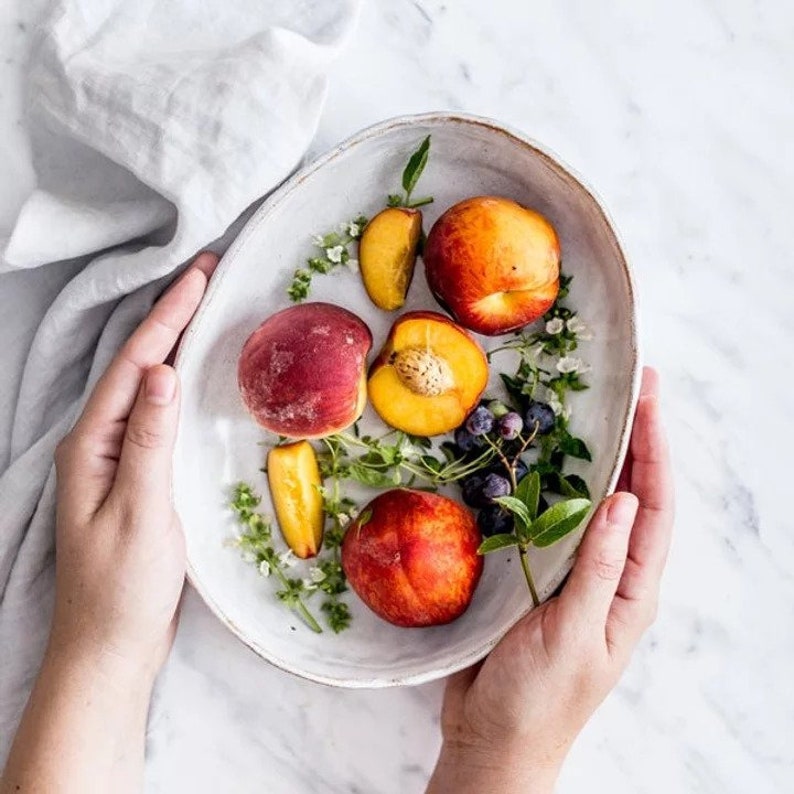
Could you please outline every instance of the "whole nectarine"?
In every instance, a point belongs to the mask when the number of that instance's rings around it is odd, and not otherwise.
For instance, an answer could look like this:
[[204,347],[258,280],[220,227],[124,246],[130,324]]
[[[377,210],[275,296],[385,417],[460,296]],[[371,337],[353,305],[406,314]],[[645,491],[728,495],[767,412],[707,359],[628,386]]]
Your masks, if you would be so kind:
[[320,302],[300,304],[283,310],[266,319],[250,336],[243,347],[238,364],[238,380],[241,396],[248,409],[259,424],[274,433],[292,438],[303,439],[319,438],[341,430],[353,423],[362,414],[366,401],[366,357],[372,345],[372,336],[366,324],[354,314],[338,306]]
[[365,507],[346,533],[342,548],[342,566],[352,587],[368,607],[381,617],[397,626],[418,627],[448,623],[461,615],[469,605],[482,572],[483,560],[476,552],[482,539],[472,512],[456,502],[438,494],[406,489],[393,489],[378,496]]
[[481,196],[467,199],[453,206],[438,219],[429,233],[423,255],[428,283],[437,300],[466,328],[487,335],[497,335],[522,327],[540,317],[552,306],[559,289],[560,244],[554,228],[542,215],[509,199],[491,196]]

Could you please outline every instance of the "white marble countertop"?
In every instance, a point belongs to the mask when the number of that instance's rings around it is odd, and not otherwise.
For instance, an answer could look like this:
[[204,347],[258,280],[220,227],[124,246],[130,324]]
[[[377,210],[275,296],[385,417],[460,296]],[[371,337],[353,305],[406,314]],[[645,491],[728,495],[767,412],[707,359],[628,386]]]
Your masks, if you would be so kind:
[[[794,6],[746,1],[568,2],[369,0],[352,41],[333,70],[328,103],[312,152],[319,152],[356,129],[387,116],[432,109],[456,109],[496,117],[530,134],[560,155],[598,191],[622,233],[640,285],[645,357],[662,371],[665,410],[676,463],[678,522],[658,622],[643,642],[624,680],[588,725],[564,767],[559,792],[767,794],[794,787],[794,685],[794,535],[789,530],[790,447],[794,438],[787,348],[794,340],[792,269],[794,188]],[[437,752],[441,684],[394,691],[347,692],[306,683],[266,665],[228,633],[193,592],[187,594],[177,643],[152,710],[148,739],[148,792],[398,793],[421,792]],[[11,0],[0,24],[0,235],[6,234],[33,180],[20,108],[24,58],[41,1]]]

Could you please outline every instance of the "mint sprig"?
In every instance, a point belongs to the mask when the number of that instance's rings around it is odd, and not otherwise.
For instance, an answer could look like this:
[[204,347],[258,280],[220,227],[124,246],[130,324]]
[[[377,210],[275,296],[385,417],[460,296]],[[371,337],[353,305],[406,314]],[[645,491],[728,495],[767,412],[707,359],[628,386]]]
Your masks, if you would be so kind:
[[518,547],[521,564],[534,605],[539,605],[539,599],[527,556],[530,547],[544,548],[556,543],[578,527],[593,505],[587,498],[572,498],[558,501],[539,514],[541,479],[537,471],[525,475],[515,488],[513,496],[498,497],[493,501],[512,514],[514,521],[514,532],[495,535],[484,540],[477,551],[483,555],[507,548]]
[[428,135],[410,157],[403,172],[401,184],[405,194],[390,194],[387,201],[388,207],[396,207],[417,208],[434,202],[433,197],[428,196],[412,200],[412,194],[427,164],[430,148],[430,135]]

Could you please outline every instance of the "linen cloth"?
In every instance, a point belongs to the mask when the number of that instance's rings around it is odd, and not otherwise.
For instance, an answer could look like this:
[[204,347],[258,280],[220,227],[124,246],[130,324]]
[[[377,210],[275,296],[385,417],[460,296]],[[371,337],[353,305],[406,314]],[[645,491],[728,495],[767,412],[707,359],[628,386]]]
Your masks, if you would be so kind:
[[296,167],[314,135],[324,99],[328,68],[355,20],[358,0],[96,0],[59,0],[48,13],[37,40],[28,70],[28,119],[38,186],[24,205],[0,259],[0,278],[9,302],[32,290],[30,306],[43,313],[33,340],[13,334],[9,306],[0,294],[0,329],[6,348],[3,358],[20,366],[3,374],[0,399],[0,571],[0,763],[2,767],[46,642],[53,591],[54,447],[72,423],[91,385],[170,279],[195,254],[218,238],[247,207],[270,191]]

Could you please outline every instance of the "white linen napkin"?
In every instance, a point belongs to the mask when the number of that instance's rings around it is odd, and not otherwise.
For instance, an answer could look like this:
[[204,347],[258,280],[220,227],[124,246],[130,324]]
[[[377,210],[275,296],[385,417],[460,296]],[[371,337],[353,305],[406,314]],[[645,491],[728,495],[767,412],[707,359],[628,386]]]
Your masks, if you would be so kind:
[[54,496],[53,448],[73,420],[86,391],[174,273],[197,252],[217,238],[252,203],[281,182],[299,162],[313,136],[324,99],[327,68],[353,23],[359,0],[135,0],[59,0],[45,22],[29,67],[29,125],[39,186],[25,203],[0,262],[0,269],[62,268],[65,285],[44,315],[25,359],[17,397],[0,410],[13,413],[11,439],[0,448],[9,464],[0,477],[0,761],[1,767],[43,651],[51,607]]

